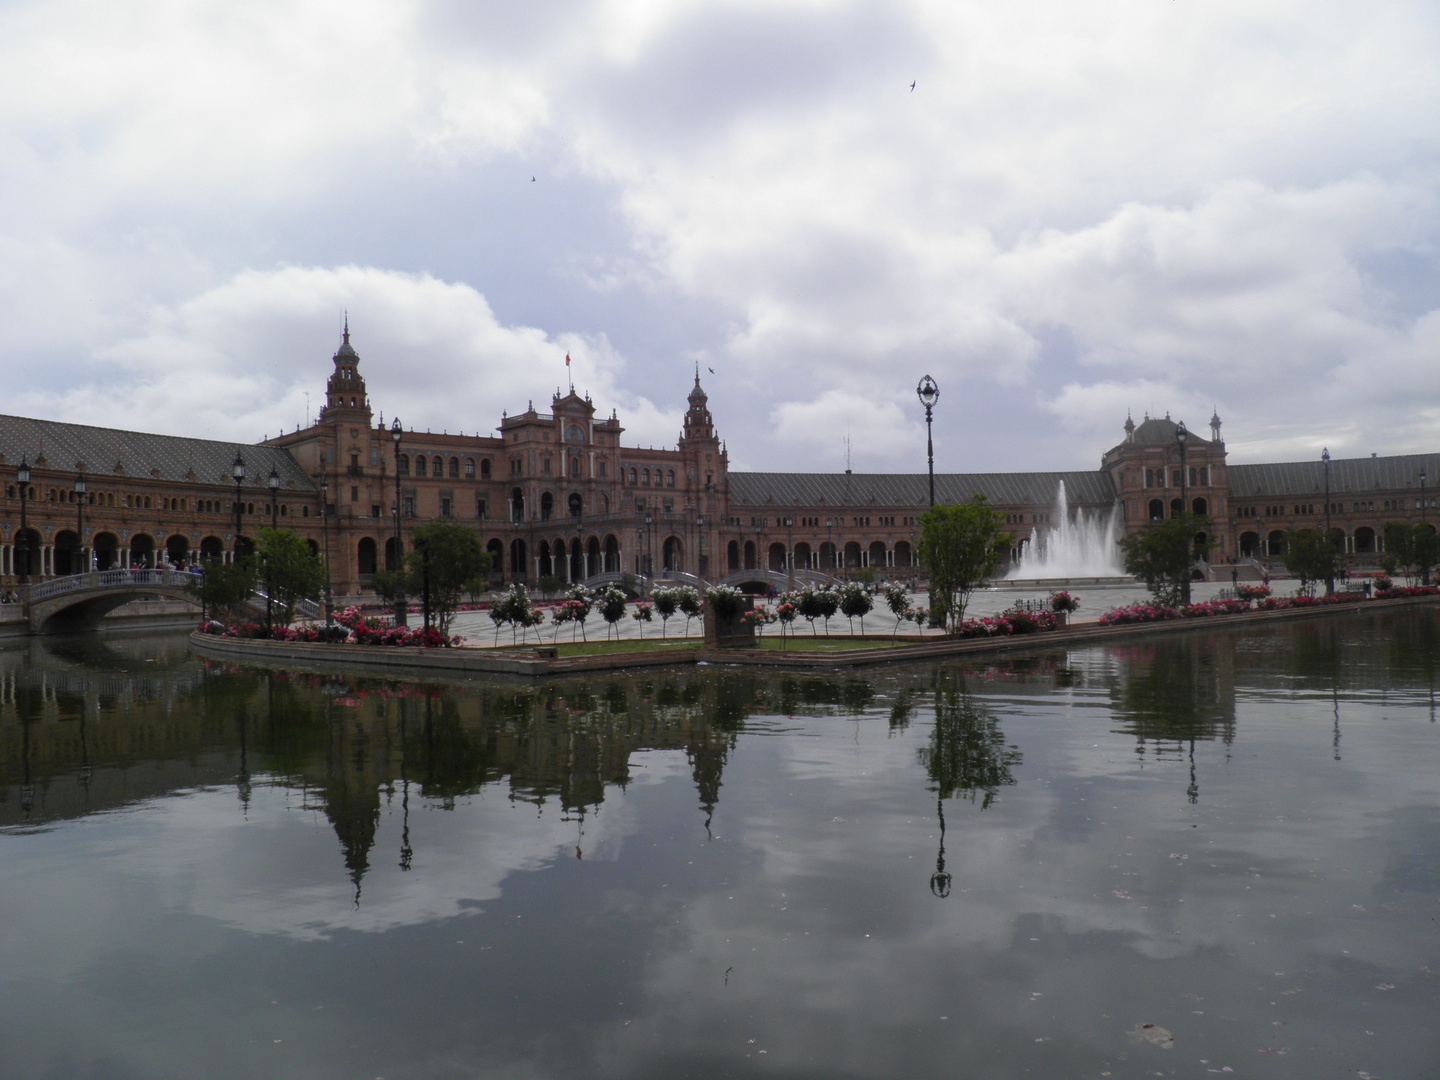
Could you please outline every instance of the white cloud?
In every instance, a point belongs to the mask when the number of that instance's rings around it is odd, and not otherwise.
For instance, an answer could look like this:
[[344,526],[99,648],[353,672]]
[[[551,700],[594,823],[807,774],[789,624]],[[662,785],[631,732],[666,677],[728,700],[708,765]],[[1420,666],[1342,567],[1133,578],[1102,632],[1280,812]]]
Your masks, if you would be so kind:
[[[555,0],[526,6],[417,3],[100,4],[66,0],[8,8],[0,24],[0,248],[7,255],[4,360],[25,365],[31,385],[14,400],[72,419],[109,420],[116,403],[160,424],[192,420],[250,436],[302,418],[304,389],[317,394],[338,307],[352,307],[376,405],[435,427],[477,428],[555,388],[544,359],[570,348],[601,407],[617,406],[637,443],[673,442],[685,383],[682,356],[707,355],[722,376],[707,383],[718,424],[737,459],[761,460],[798,441],[825,445],[837,420],[862,425],[877,446],[912,440],[918,416],[908,390],[925,371],[964,391],[972,422],[939,449],[947,469],[979,445],[1015,464],[1067,466],[1035,455],[1092,454],[1121,420],[1119,386],[1167,397],[1122,404],[1177,413],[1218,404],[1235,446],[1262,454],[1320,439],[1400,449],[1433,442],[1437,425],[1413,399],[1427,379],[1440,286],[1439,171],[1428,104],[1440,89],[1440,31],[1429,5],[1389,0],[1360,20],[1342,4],[1040,3],[1018,8],[976,2]],[[1065,419],[1063,441],[1015,412],[1025,402]]]

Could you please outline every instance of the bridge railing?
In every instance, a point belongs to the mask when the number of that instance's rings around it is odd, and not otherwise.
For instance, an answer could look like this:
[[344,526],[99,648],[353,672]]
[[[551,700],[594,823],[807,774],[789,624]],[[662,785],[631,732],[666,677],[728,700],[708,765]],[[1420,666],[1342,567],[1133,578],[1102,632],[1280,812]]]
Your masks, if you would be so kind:
[[166,569],[137,569],[95,571],[52,579],[29,587],[28,599],[33,603],[57,596],[84,590],[133,588],[138,585],[181,587],[201,579],[199,571],[182,571]]

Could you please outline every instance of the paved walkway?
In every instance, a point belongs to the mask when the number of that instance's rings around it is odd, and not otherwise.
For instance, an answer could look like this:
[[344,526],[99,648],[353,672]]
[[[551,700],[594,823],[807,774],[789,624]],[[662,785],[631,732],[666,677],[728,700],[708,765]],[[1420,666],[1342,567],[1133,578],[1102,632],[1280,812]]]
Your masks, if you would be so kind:
[[[1081,608],[1070,618],[1072,623],[1094,622],[1107,610],[1149,600],[1149,592],[1141,585],[1075,587],[1068,591],[1080,598]],[[1050,589],[1016,588],[1000,584],[974,593],[965,614],[968,619],[998,614],[1021,600],[1045,599]],[[452,623],[452,633],[463,636],[468,644],[482,646],[496,644],[495,628],[485,611],[460,612]],[[876,595],[877,607],[865,620],[865,631],[874,634],[889,634],[896,626],[882,595]],[[617,634],[598,613],[592,612],[584,627],[587,640],[604,640]],[[642,625],[633,618],[633,603],[618,626],[620,638],[637,639],[642,636]],[[1192,599],[1199,601],[1212,599],[1229,584],[1196,582],[1192,588]],[[554,642],[556,630],[547,620],[540,629],[527,631],[525,640],[531,644]],[[686,637],[686,619],[678,615],[670,620],[664,636],[671,639]],[[661,622],[657,614],[651,623],[643,626],[644,639],[661,639]],[[831,633],[849,633],[849,620],[838,614],[830,620]],[[560,630],[560,641],[581,640],[574,626],[567,623]],[[699,638],[702,633],[701,620],[692,619],[688,637]],[[512,643],[512,632],[507,626],[500,631],[498,643],[504,645]],[[1294,582],[1275,582],[1277,594],[1293,591]],[[924,595],[911,595],[911,606],[924,606],[928,601]],[[796,631],[810,634],[809,622],[797,618]],[[914,623],[906,623],[902,630],[912,634],[916,632]],[[778,626],[766,629],[766,634],[778,634]],[[816,628],[823,635],[824,623],[817,620]],[[925,634],[940,635],[942,630],[926,630]],[[855,624],[856,633],[861,628],[858,619]]]

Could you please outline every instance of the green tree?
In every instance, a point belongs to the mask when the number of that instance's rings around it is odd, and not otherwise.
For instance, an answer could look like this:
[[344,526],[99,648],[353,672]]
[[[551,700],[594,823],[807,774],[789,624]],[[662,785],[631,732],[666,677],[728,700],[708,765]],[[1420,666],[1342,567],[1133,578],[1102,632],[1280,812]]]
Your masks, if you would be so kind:
[[204,609],[211,617],[224,616],[239,618],[254,587],[255,577],[252,563],[248,561],[229,563],[213,560],[205,563],[200,581],[187,584],[184,588],[200,601]]
[[864,615],[869,613],[873,608],[875,602],[862,585],[855,583],[848,583],[839,590],[839,608],[841,613],[845,615],[850,622],[851,633],[853,633],[853,619],[858,616],[861,621],[861,633],[864,634],[863,621]]
[[[1183,513],[1171,518],[1154,522],[1141,531],[1120,540],[1126,571],[1144,581],[1157,604],[1168,608],[1190,603],[1190,584],[1194,562],[1205,557],[1212,545],[1208,537],[1208,518]],[[1198,539],[1203,533],[1206,539]]]
[[1429,570],[1440,558],[1440,541],[1433,527],[1425,524],[1390,523],[1384,526],[1383,534],[1387,560],[1393,560],[1394,566],[1404,572],[1410,584],[1428,580]]
[[438,521],[419,526],[414,532],[411,547],[405,558],[405,582],[407,595],[424,597],[428,593],[433,625],[446,634],[463,594],[484,591],[492,560],[472,530],[452,521]]
[[1314,528],[1287,531],[1282,561],[1286,568],[1300,580],[1298,593],[1309,596],[1313,593],[1315,583],[1319,581],[1333,581],[1338,567],[1338,557],[1333,539],[1327,538],[1322,530]]
[[1003,530],[1004,517],[988,505],[984,496],[977,494],[967,503],[933,507],[921,516],[920,554],[922,563],[929,568],[931,587],[937,606],[943,605],[952,633],[957,631],[970,595],[996,572],[1014,538]]
[[268,608],[272,625],[287,626],[293,621],[295,609],[299,600],[318,600],[324,589],[325,567],[319,558],[312,554],[306,541],[293,530],[262,527],[257,532],[258,544],[255,563],[260,586],[270,600]]

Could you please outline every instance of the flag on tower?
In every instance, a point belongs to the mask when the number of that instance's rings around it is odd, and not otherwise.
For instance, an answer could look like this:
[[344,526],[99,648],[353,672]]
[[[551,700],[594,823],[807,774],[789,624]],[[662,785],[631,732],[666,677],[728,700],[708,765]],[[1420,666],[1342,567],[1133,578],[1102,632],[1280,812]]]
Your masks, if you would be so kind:
[[565,363],[568,369],[571,364],[571,358],[567,351],[565,359]]

